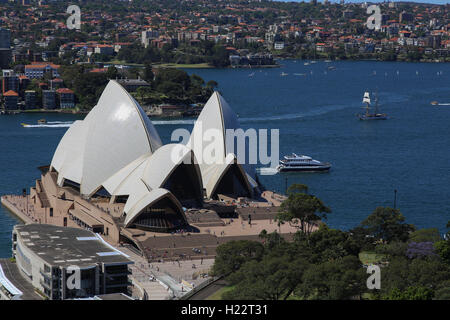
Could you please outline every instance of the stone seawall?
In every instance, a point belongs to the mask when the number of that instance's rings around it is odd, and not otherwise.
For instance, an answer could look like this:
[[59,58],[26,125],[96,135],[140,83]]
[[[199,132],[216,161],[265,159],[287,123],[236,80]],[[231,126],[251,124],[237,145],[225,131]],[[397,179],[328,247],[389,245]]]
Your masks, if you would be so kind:
[[12,203],[9,199],[10,196],[5,195],[0,197],[1,204],[5,207],[11,212],[15,215],[26,224],[36,223],[29,217]]

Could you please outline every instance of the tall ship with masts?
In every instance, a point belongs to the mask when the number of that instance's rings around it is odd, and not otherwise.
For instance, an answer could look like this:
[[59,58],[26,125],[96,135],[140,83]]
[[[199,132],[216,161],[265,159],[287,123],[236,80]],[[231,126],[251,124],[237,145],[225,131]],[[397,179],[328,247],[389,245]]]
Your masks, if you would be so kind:
[[365,113],[361,114],[358,114],[359,119],[362,120],[385,120],[389,117],[384,113],[380,113],[379,111],[378,102],[378,96],[376,93],[374,96],[374,100],[375,104],[374,109],[374,113],[371,112],[371,101],[370,94],[367,90],[364,94],[363,99],[363,103],[366,105],[362,108],[365,108]]

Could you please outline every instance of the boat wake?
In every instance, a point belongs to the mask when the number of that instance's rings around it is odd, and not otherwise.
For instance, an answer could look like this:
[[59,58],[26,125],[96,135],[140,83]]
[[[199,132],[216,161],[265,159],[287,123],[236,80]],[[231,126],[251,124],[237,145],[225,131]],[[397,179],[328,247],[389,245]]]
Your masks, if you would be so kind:
[[320,107],[313,110],[303,112],[287,114],[276,115],[264,117],[239,118],[240,123],[258,122],[265,121],[275,121],[286,120],[297,119],[316,116],[352,107],[352,105],[348,104],[350,105],[330,106]]
[[[59,121],[51,121],[53,122],[48,122],[44,124],[38,124],[34,125],[30,124],[23,124],[22,123],[23,127],[30,128],[66,128],[70,127],[73,123],[73,121],[65,121],[67,122]],[[155,125],[193,125],[195,121],[195,119],[189,119],[187,120],[154,120],[151,122]]]
[[261,175],[274,175],[278,173],[278,170],[276,168],[268,167],[261,167],[256,169],[257,173]]
[[44,124],[30,125],[32,124],[23,124],[23,127],[32,128],[66,128],[70,127],[73,123],[73,121],[51,121]]
[[196,119],[187,119],[183,120],[152,120],[152,123],[155,125],[182,125],[186,124],[188,125],[192,125],[194,124]]
[[[345,105],[317,107],[316,109],[303,112],[275,115],[260,117],[245,117],[239,118],[239,123],[249,123],[271,121],[278,121],[296,119],[311,117],[320,115],[336,111],[343,109],[353,107],[349,104]],[[38,124],[34,125],[30,124],[23,124],[22,123],[23,127],[32,128],[66,128],[70,127],[73,123],[73,121],[52,121],[44,124]],[[196,119],[178,119],[176,120],[152,120],[153,125],[194,125]]]

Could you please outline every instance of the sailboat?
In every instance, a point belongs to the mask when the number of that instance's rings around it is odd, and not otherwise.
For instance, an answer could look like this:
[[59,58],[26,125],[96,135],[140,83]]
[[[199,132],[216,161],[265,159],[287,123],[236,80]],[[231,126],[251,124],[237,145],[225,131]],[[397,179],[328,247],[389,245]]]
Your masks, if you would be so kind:
[[375,97],[375,111],[374,113],[370,113],[370,109],[371,100],[369,92],[365,91],[363,98],[363,103],[367,104],[364,108],[367,110],[364,114],[358,114],[359,119],[362,120],[386,120],[388,116],[384,113],[379,113],[378,108],[378,98],[376,94]]

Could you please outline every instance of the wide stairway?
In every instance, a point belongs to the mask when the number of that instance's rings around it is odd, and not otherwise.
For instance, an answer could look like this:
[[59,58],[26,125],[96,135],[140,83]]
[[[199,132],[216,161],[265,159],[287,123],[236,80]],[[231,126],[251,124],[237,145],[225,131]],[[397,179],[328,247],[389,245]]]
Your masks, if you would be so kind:
[[150,216],[148,216],[137,219],[135,223],[134,223],[136,227],[151,231],[160,232],[168,232],[174,230],[183,226],[182,220],[178,219],[176,216],[165,214],[153,214]]

